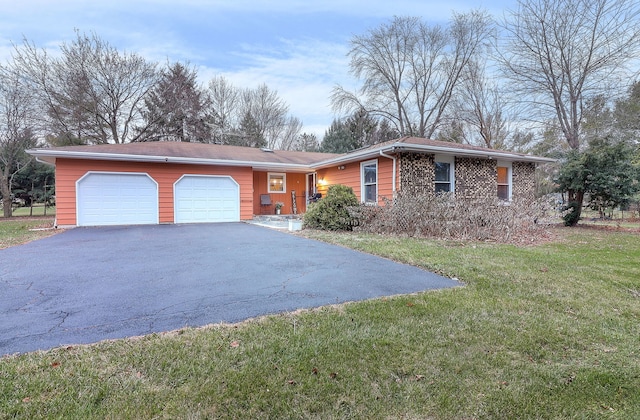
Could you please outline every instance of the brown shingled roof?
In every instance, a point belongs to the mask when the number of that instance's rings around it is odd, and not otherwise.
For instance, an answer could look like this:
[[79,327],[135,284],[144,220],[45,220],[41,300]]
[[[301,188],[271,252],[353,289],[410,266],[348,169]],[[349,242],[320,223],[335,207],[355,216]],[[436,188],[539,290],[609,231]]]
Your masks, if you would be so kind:
[[122,144],[111,144],[84,146],[71,146],[29,150],[28,152],[42,160],[54,164],[56,157],[83,159],[151,161],[196,164],[243,166],[250,166],[257,169],[268,170],[280,169],[302,172],[352,161],[356,161],[386,153],[395,154],[404,150],[422,153],[440,153],[458,156],[473,156],[536,162],[545,162],[554,160],[515,152],[503,151],[456,143],[439,141],[415,137],[403,137],[349,152],[345,154],[337,154],[261,149],[248,147],[182,142],[146,142]]
[[111,155],[109,154],[183,158],[204,159],[234,161],[305,165],[339,156],[338,154],[291,151],[262,149],[256,148],[225,145],[182,142],[134,142],[136,143],[54,147],[46,150],[83,154],[87,153]]

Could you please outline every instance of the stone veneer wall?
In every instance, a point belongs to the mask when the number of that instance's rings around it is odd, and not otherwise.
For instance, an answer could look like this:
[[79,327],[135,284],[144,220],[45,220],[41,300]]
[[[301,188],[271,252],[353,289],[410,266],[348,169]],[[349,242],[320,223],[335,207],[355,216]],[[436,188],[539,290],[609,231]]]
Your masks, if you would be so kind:
[[455,158],[455,193],[457,198],[480,198],[493,197],[497,196],[497,165],[495,160],[472,158]]
[[434,192],[434,155],[415,153],[402,153],[399,158],[399,177],[400,191],[409,194],[421,194]]
[[535,170],[535,163],[527,162],[512,162],[512,198],[514,199],[519,198],[530,199],[532,200],[535,196],[536,189]]
[[[457,157],[455,161],[455,193],[458,198],[476,198],[497,197],[497,161],[490,159],[466,158]],[[429,194],[434,192],[434,154],[404,153],[399,156],[399,180],[400,190],[409,194]],[[521,162],[512,162],[512,197],[533,199],[535,195],[535,163]]]

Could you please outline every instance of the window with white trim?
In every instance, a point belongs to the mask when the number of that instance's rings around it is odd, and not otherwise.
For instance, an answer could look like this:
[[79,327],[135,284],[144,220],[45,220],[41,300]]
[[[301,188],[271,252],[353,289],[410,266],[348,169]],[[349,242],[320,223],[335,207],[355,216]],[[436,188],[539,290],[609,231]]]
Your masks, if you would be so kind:
[[268,193],[286,193],[286,173],[268,173]]
[[378,160],[371,160],[373,161],[361,162],[361,202],[371,204],[377,204],[377,195],[378,173],[377,169],[378,165]]
[[507,201],[511,201],[512,187],[512,170],[510,162],[500,162],[500,160],[497,164],[497,195],[499,199]]
[[454,158],[450,156],[440,156],[436,155],[434,161],[434,166],[435,170],[434,177],[435,193],[448,192],[454,192]]

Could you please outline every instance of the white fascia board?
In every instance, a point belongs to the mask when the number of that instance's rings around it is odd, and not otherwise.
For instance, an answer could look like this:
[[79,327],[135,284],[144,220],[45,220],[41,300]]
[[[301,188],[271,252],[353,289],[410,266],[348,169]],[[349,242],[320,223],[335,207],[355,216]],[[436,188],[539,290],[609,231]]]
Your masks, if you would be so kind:
[[543,163],[556,162],[556,159],[535,156],[519,155],[504,151],[491,151],[467,149],[463,149],[452,147],[434,146],[400,143],[396,143],[385,147],[370,149],[358,152],[349,153],[339,157],[330,159],[311,165],[314,169],[318,169],[339,164],[351,162],[378,156],[382,153],[417,152],[448,155],[460,157],[472,157],[490,159],[497,159],[513,161]]
[[254,169],[296,172],[301,172],[306,173],[312,170],[310,166],[298,164],[231,160],[179,157],[141,155],[104,153],[78,152],[68,151],[45,150],[27,150],[28,153],[47,163],[55,164],[56,158],[121,161],[134,162],[168,163],[192,164],[218,166],[249,167]]

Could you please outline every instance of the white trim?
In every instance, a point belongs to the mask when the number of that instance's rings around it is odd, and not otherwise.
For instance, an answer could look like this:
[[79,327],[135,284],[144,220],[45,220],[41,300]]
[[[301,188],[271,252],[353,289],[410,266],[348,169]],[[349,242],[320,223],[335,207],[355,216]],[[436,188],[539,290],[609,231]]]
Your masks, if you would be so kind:
[[[496,173],[498,167],[506,167],[507,169],[508,194],[508,201],[512,201],[513,184],[512,175],[512,162],[506,161],[498,160],[496,166]],[[497,195],[497,190],[496,193]]]
[[395,198],[397,189],[396,186],[397,158],[394,156],[389,155],[385,154],[381,149],[380,151],[380,156],[385,157],[392,160],[392,193],[394,198]]
[[[286,182],[286,173],[282,172],[268,172],[267,175],[267,181],[268,193],[283,194],[287,193]],[[283,181],[282,186],[282,190],[272,190],[271,187],[271,176],[276,176],[280,177],[281,176]]]
[[[361,197],[360,199],[361,203],[370,204],[377,204],[378,202],[379,183],[378,179],[379,169],[378,159],[374,159],[366,161],[360,163],[360,172],[361,194],[360,192]],[[376,173],[376,178],[375,183],[376,189],[375,202],[367,202],[365,192],[365,181],[364,168],[371,165],[375,163]]]
[[135,162],[170,163],[209,165],[215,165],[235,167],[249,167],[258,170],[262,170],[266,171],[271,170],[293,172],[310,172],[312,169],[310,164],[297,164],[236,160],[162,156],[110,153],[66,151],[46,149],[35,149],[25,151],[31,155],[35,156],[43,162],[47,162],[55,165],[56,158],[99,160]]
[[178,203],[176,199],[176,187],[178,183],[186,177],[212,178],[226,178],[231,180],[237,187],[237,201],[238,217],[236,221],[240,221],[241,217],[240,212],[241,212],[240,203],[240,185],[232,176],[222,175],[191,174],[184,174],[173,183],[173,187],[174,219],[174,224],[181,223],[177,220],[178,208],[177,210]]
[[145,176],[151,180],[155,184],[156,188],[155,204],[156,204],[155,220],[154,224],[159,224],[159,185],[157,181],[151,176],[145,172],[133,172],[111,171],[87,171],[84,175],[76,180],[75,185],[75,199],[76,205],[75,210],[76,222],[76,226],[88,226],[86,225],[80,224],[79,209],[79,186],[82,180],[93,174],[112,175],[126,175]]
[[436,154],[434,157],[434,191],[436,182],[435,177],[435,162],[445,163],[449,163],[449,174],[450,192],[455,194],[455,184],[456,186],[455,177],[455,156],[447,155]]
[[[305,178],[305,191],[306,189],[305,195],[306,193],[305,202],[307,206],[309,202],[312,195],[314,195],[317,191],[317,173],[315,172],[309,172],[311,173],[306,173]],[[312,185],[313,191],[309,191],[309,186]]]
[[374,157],[379,155],[380,151],[387,154],[394,153],[415,152],[448,155],[454,157],[470,157],[490,159],[502,159],[512,161],[542,163],[557,162],[557,160],[549,158],[519,154],[503,151],[485,150],[465,149],[461,148],[425,145],[398,142],[387,146],[368,149],[360,151],[351,152],[341,156],[310,164],[311,168],[318,169],[333,166],[338,164],[352,162]]

